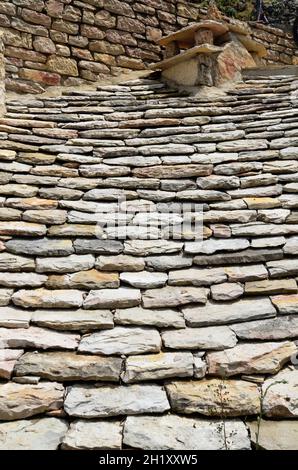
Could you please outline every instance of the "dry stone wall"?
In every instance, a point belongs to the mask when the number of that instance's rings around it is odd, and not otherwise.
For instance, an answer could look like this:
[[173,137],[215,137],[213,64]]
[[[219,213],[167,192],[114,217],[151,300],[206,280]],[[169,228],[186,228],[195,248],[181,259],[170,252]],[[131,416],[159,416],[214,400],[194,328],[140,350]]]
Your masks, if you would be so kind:
[[[178,29],[197,19],[202,13],[197,5],[175,0],[145,0],[141,1],[131,0],[122,1],[116,0],[0,0],[0,26],[4,33],[5,55],[6,59],[7,89],[19,92],[41,93],[45,87],[52,85],[78,85],[84,82],[93,82],[111,75],[116,75],[126,70],[139,70],[160,59],[161,51],[156,42],[161,36]],[[297,60],[294,43],[287,34],[279,30],[262,26],[252,26],[254,37],[262,41],[269,49],[269,62],[289,64]]]

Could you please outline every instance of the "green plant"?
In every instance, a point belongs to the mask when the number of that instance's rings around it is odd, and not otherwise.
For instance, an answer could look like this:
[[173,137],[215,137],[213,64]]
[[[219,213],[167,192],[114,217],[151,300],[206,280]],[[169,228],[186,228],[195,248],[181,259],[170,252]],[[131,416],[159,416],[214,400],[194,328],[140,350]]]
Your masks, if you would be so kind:
[[277,381],[270,384],[264,391],[262,387],[261,386],[260,406],[260,412],[257,418],[257,428],[255,436],[256,441],[255,446],[256,446],[256,450],[260,450],[260,443],[259,445],[260,437],[261,425],[264,414],[264,401],[271,387],[277,384],[283,384],[288,383],[284,380],[280,381]]

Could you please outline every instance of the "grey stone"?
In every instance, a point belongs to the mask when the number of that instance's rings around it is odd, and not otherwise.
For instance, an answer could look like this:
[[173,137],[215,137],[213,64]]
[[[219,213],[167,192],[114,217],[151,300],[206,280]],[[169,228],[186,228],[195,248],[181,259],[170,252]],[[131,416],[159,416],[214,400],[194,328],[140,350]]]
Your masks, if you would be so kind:
[[231,348],[235,346],[237,342],[236,336],[230,328],[225,326],[219,326],[221,327],[197,328],[189,328],[178,330],[174,330],[164,331],[162,334],[162,338],[164,346],[170,349],[199,349],[206,350],[204,349],[222,350],[226,348]]
[[37,310],[32,313],[31,323],[38,325],[37,326],[58,330],[93,330],[113,328],[114,324],[113,320],[113,316],[110,311],[100,310],[83,310]]
[[239,238],[237,239],[224,239],[220,240],[216,239],[212,239],[206,240],[202,242],[189,242],[185,244],[185,252],[191,254],[213,254],[219,251],[234,251],[243,250],[249,247],[250,245],[249,241],[244,238]]
[[[261,420],[260,425],[255,421],[248,423],[249,429],[250,429],[251,439],[254,444],[258,443],[261,449],[267,450],[284,451],[291,451],[298,450],[298,428],[297,421],[291,421],[287,420],[277,421]],[[257,432],[259,427],[259,433]],[[257,436],[258,433],[258,440]]]
[[[16,287],[14,288],[27,286],[34,287],[40,287],[47,281],[47,277],[48,276],[34,273],[16,273],[4,272],[0,274],[0,285],[7,287]],[[11,291],[11,295],[12,293],[14,291]]]
[[0,328],[0,348],[21,348],[54,349],[58,349],[73,350],[77,348],[80,336],[72,333],[54,332],[50,330],[32,326],[32,327],[25,329],[17,328],[19,329],[10,329]]
[[140,307],[131,308],[120,310],[116,310],[114,317],[115,324],[124,325],[154,326],[160,328],[185,328],[185,321],[182,314],[174,310],[164,309],[156,310],[144,309]]
[[140,290],[136,289],[128,288],[124,287],[120,287],[119,289],[113,291],[109,289],[93,290],[90,291],[84,302],[84,309],[93,309],[100,308],[98,309],[113,308],[125,308],[137,306],[141,303],[141,295]]
[[31,240],[19,239],[11,239],[6,243],[7,249],[13,253],[20,254],[42,256],[64,256],[71,255],[74,251],[72,241],[64,239],[62,240],[53,240],[45,238],[40,239]]
[[[12,272],[23,271],[34,270],[35,268],[35,263],[33,259],[22,256],[20,256],[5,252],[1,252],[3,253],[0,253],[0,271],[4,271],[5,272],[7,271]],[[9,242],[8,240],[7,245]]]
[[215,268],[205,269],[194,268],[190,269],[170,271],[168,285],[175,285],[179,286],[182,285],[205,286],[209,286],[213,284],[221,283],[228,279],[223,268]]
[[297,418],[298,412],[297,402],[298,400],[298,392],[297,387],[298,373],[297,369],[286,369],[281,371],[273,377],[266,380],[263,385],[263,393],[267,392],[263,402],[263,411],[265,417],[274,418]]
[[91,255],[71,255],[66,257],[52,258],[36,258],[36,271],[40,273],[49,272],[61,273],[65,273],[88,270],[93,268],[95,263],[95,258]]
[[241,374],[275,374],[287,363],[296,350],[296,346],[293,342],[285,341],[286,342],[262,343],[257,343],[237,344],[234,348],[219,352],[212,352],[208,354],[206,358],[208,366],[208,374],[226,377]]
[[65,410],[70,416],[81,417],[85,419],[123,415],[128,415],[152,413],[161,413],[170,409],[166,393],[162,387],[155,385],[131,385],[129,386],[101,386],[97,388],[93,388],[89,386],[74,386],[70,388],[66,397],[64,405]]
[[298,335],[298,317],[294,316],[287,316],[283,317],[277,317],[277,318],[251,322],[240,324],[234,324],[230,326],[236,334],[238,338],[246,340],[264,340],[270,341],[294,338],[295,339]]
[[130,241],[126,241],[125,244],[125,251],[124,249],[125,254],[137,256],[146,256],[150,255],[163,254],[176,253],[180,251],[183,247],[183,243],[174,241],[164,240],[134,240]]
[[122,363],[121,358],[114,358],[83,355],[79,355],[72,352],[47,352],[45,353],[26,353],[19,359],[14,372],[16,376],[38,376],[51,381],[65,382],[66,381],[106,381],[119,382]]
[[142,297],[142,303],[145,308],[152,308],[175,307],[192,303],[201,303],[205,304],[207,300],[207,290],[203,288],[189,287],[183,287],[165,286],[167,287],[150,290],[145,291]]
[[148,380],[159,380],[174,377],[193,377],[193,364],[194,362],[192,354],[187,352],[183,353],[165,353],[161,352],[160,354],[141,356],[131,356],[126,359],[125,372],[122,373],[122,380],[126,383],[142,382]]
[[52,450],[57,450],[68,428],[67,422],[56,418],[46,417],[41,419],[25,420],[19,420],[11,422],[6,422],[0,423],[0,450]]
[[272,317],[276,316],[276,311],[269,299],[265,298],[263,299],[245,299],[226,304],[212,303],[208,303],[204,306],[191,306],[183,309],[184,316],[188,325],[194,327],[214,325],[232,323],[238,321],[244,321]]
[[228,450],[250,450],[250,442],[247,430],[242,421],[230,420],[226,422],[226,440],[222,430],[218,429],[218,422],[214,420],[208,420],[204,419],[183,417],[169,414],[161,417],[137,416],[128,417],[125,422],[123,442],[128,446],[133,448],[145,450],[176,450],[180,451],[192,449],[195,450],[224,450],[227,444]]
[[127,284],[140,289],[144,289],[161,287],[166,284],[168,278],[167,274],[161,273],[151,273],[147,271],[141,271],[143,272],[131,273],[120,273],[120,280]]
[[28,328],[31,319],[32,313],[27,311],[8,306],[0,307],[0,326],[6,328]]
[[255,281],[265,279],[268,277],[268,273],[264,265],[251,265],[247,266],[230,266],[224,268],[225,273],[228,275],[229,281],[236,282]]
[[72,423],[62,442],[62,449],[67,450],[107,450],[105,449],[114,450],[119,450],[122,446],[122,430],[123,424],[119,421],[107,421],[103,420],[89,421],[91,422],[77,420]]
[[231,301],[236,299],[242,296],[244,292],[244,289],[242,285],[238,283],[230,283],[226,282],[228,283],[224,283],[217,285],[215,285],[211,286],[211,296],[213,300],[218,301]]
[[122,327],[118,326],[111,330],[103,331],[84,336],[81,341],[79,347],[79,352],[88,352],[94,354],[112,355],[133,354],[151,353],[159,352],[161,347],[161,339],[157,330],[152,328],[132,327]]

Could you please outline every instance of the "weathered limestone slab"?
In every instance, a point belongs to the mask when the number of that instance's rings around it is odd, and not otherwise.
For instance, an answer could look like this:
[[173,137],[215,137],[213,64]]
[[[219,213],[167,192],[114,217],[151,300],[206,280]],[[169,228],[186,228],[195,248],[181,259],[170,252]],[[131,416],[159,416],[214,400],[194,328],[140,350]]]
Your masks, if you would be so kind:
[[15,288],[28,286],[33,287],[39,287],[43,285],[47,280],[47,276],[45,275],[33,273],[16,273],[4,272],[0,274],[0,285],[2,286]]
[[88,386],[72,386],[68,391],[64,404],[64,408],[68,415],[78,417],[82,417],[85,419],[115,416],[122,415],[128,415],[152,413],[162,413],[170,408],[165,390],[161,387],[156,385],[131,385],[129,386],[100,386],[96,388]]
[[56,275],[50,275],[46,283],[46,287],[54,289],[64,288],[77,289],[91,289],[114,288],[118,288],[120,284],[118,273],[100,272],[95,269],[90,269],[92,270],[76,272],[72,274]]
[[159,352],[161,348],[161,339],[157,330],[152,328],[146,328],[122,327],[118,326],[111,330],[103,331],[84,336],[81,341],[79,347],[79,352],[88,352],[94,354],[113,355],[131,354],[154,353]]
[[63,406],[64,387],[61,384],[44,382],[35,386],[19,384],[12,382],[4,384],[0,384],[0,420],[4,420],[8,421],[26,418],[34,415],[53,410],[57,410]]
[[73,308],[80,307],[83,303],[83,294],[78,290],[71,289],[67,290],[50,290],[43,288],[33,290],[20,290],[13,294],[12,299],[13,303],[24,308]]
[[137,306],[141,303],[141,295],[140,290],[136,289],[129,288],[121,287],[116,290],[105,289],[99,290],[91,290],[88,295],[84,301],[84,309],[95,309],[97,308],[102,309],[109,308],[113,309],[118,308],[125,308]]
[[0,350],[0,378],[3,379],[10,379],[15,365],[17,361],[22,355],[24,352],[23,350],[3,349],[4,350]]
[[54,240],[45,238],[41,238],[36,240],[12,239],[6,242],[7,249],[13,253],[20,254],[30,255],[34,256],[64,256],[71,255],[74,251],[73,245],[71,240],[65,239],[56,239]]
[[286,316],[282,317],[278,316],[278,317],[271,319],[258,321],[231,325],[231,327],[236,334],[238,338],[246,340],[261,340],[265,341],[272,340],[278,340],[296,338],[298,335],[298,316]]
[[161,273],[153,273],[146,271],[134,273],[124,273],[126,272],[120,274],[120,280],[127,284],[131,285],[133,287],[141,289],[147,289],[161,287],[166,284],[168,278],[167,274]]
[[242,238],[234,239],[212,239],[206,240],[202,242],[189,242],[185,244],[185,253],[194,254],[213,254],[219,251],[233,251],[244,250],[250,246],[249,240]]
[[160,328],[185,328],[185,321],[183,316],[181,313],[174,310],[166,309],[144,309],[139,307],[117,310],[114,316],[114,320],[116,324],[122,325],[126,325],[153,326]]
[[183,243],[175,241],[165,240],[132,240],[125,242],[125,254],[136,256],[142,256],[140,257],[151,255],[155,255],[175,253],[180,251],[183,247]]
[[60,349],[73,350],[77,348],[80,336],[72,333],[53,332],[53,331],[37,327],[31,327],[27,329],[17,328],[19,329],[10,329],[0,328],[0,348],[18,348],[53,349]]
[[267,267],[269,271],[270,275],[270,277],[275,278],[290,277],[298,275],[298,260],[296,259],[282,259],[284,260],[271,261],[267,263]]
[[260,394],[257,385],[247,382],[239,380],[204,379],[197,381],[191,381],[170,382],[166,387],[172,409],[179,413],[186,414],[198,413],[208,416],[218,416],[233,417],[258,414],[260,409]]
[[159,289],[149,290],[145,291],[142,297],[143,306],[146,308],[152,308],[175,307],[191,303],[201,303],[205,304],[207,300],[207,289],[202,288],[190,287],[176,287],[169,286]]
[[72,423],[62,442],[62,449],[69,450],[119,450],[122,446],[122,430],[123,426],[121,421],[112,421],[98,420],[90,422],[77,420]]
[[249,299],[245,299],[226,304],[209,302],[204,306],[192,306],[183,308],[183,313],[187,323],[189,326],[194,327],[233,323],[237,321],[244,321],[272,317],[276,316],[276,311],[269,299],[265,298],[253,300]]
[[289,315],[298,313],[298,295],[294,294],[295,295],[276,296],[272,297],[271,300],[273,304],[277,309],[279,314],[284,315]]
[[[209,450],[221,450],[225,449],[225,439],[222,431],[218,427],[218,421],[204,420],[197,418],[191,418],[174,415],[167,415],[162,417],[140,416],[131,416],[126,419],[124,427],[124,434],[123,443],[130,447],[145,450]],[[230,420],[225,423],[226,431],[226,442],[229,450],[250,450],[250,442],[247,430],[242,421]]]
[[[258,443],[261,449],[268,450],[291,451],[298,450],[298,425],[297,421],[284,420],[280,421],[276,421],[262,420],[260,424],[260,430],[258,438]],[[252,442],[256,443],[257,439],[256,438],[258,427],[257,421],[248,422]]]
[[223,326],[218,327],[200,328],[189,328],[178,330],[174,330],[164,331],[162,334],[162,338],[164,346],[170,349],[189,349],[191,350],[196,349],[209,350],[207,349],[222,350],[226,348],[231,348],[235,346],[237,342],[236,336],[229,327]]
[[32,313],[27,311],[8,306],[3,306],[5,307],[0,307],[0,327],[9,328],[28,328]]
[[213,300],[218,301],[231,301],[236,299],[242,296],[244,292],[244,289],[242,285],[238,283],[230,283],[226,282],[221,284],[211,286],[211,296]]
[[169,285],[177,285],[208,286],[219,283],[224,282],[227,278],[223,268],[215,268],[207,269],[192,268],[188,269],[169,271]]
[[[35,264],[34,259],[22,256],[20,256],[5,252],[1,252],[3,253],[0,253],[0,271],[4,271],[5,272],[7,271],[12,272],[25,271],[34,270],[35,268]],[[9,241],[5,243],[8,245]]]
[[92,330],[113,328],[114,324],[113,320],[113,316],[110,311],[100,310],[80,310],[38,310],[32,313],[31,322],[41,327],[49,328],[57,330]]
[[16,365],[15,372],[15,376],[38,376],[48,380],[61,382],[68,381],[84,381],[88,380],[93,381],[110,381],[115,382],[119,381],[122,363],[121,358],[100,357],[96,356],[80,355],[70,352],[63,352],[31,353],[30,352],[23,355]]
[[224,268],[225,273],[228,275],[229,281],[237,282],[256,281],[268,278],[268,273],[264,265],[260,265],[238,266],[230,266]]
[[53,417],[45,417],[47,418],[28,420],[19,420],[11,422],[6,422],[0,423],[0,450],[57,450],[68,428],[68,424],[64,421]]
[[233,348],[220,352],[216,352],[207,354],[208,373],[212,375],[224,376],[224,377],[242,374],[275,374],[287,363],[296,350],[295,343],[287,341],[276,343],[258,343],[238,344]]
[[261,295],[284,294],[290,294],[297,293],[297,284],[295,279],[288,279],[284,280],[269,280],[246,282],[245,285],[245,293],[249,295]]
[[122,380],[126,383],[142,382],[148,380],[159,380],[174,377],[193,377],[193,367],[194,361],[192,353],[164,353],[162,352],[154,355],[136,356],[131,356],[126,359],[125,371],[122,375]]
[[95,258],[91,255],[71,255],[66,257],[52,258],[36,258],[36,271],[40,273],[48,272],[61,273],[59,274],[65,273],[88,270],[93,268],[95,263]]
[[96,261],[95,267],[100,270],[107,271],[132,272],[137,272],[142,271],[145,267],[145,263],[144,259],[126,255],[119,255],[117,256],[100,256]]
[[283,370],[273,377],[265,381],[263,385],[263,393],[267,392],[263,402],[264,415],[267,417],[278,418],[297,418],[298,414],[298,389],[297,385],[298,381],[298,369],[286,369]]

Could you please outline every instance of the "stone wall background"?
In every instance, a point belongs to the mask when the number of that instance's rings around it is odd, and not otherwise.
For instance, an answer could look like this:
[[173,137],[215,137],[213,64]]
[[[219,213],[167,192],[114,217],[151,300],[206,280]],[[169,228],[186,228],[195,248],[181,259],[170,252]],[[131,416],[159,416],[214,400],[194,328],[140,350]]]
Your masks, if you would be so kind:
[[[161,56],[160,48],[156,44],[156,40],[163,35],[180,28],[195,20],[203,14],[198,5],[178,0],[120,0],[0,0],[0,26],[3,31],[3,39],[5,47],[6,73],[6,88],[11,91],[40,93],[49,85],[66,85],[73,86],[92,82],[121,73],[126,70],[142,70],[150,63],[158,61]],[[268,62],[290,64],[297,62],[297,52],[294,44],[289,35],[279,30],[258,25],[252,27],[254,36],[262,41],[269,49]]]

